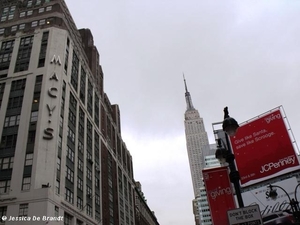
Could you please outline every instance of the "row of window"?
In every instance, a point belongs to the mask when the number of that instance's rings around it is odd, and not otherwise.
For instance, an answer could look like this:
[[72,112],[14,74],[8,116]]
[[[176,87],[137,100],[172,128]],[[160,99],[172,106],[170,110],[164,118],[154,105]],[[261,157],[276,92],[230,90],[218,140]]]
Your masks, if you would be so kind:
[[[53,19],[54,18],[49,18],[47,19],[42,19],[38,21],[35,21],[31,22],[31,27],[37,27],[39,24],[39,26],[47,24],[50,24]],[[15,25],[10,28],[12,33],[13,32],[14,32],[18,30],[24,30],[26,25],[24,22],[23,24]],[[0,35],[4,34],[6,28],[0,28]]]
[[[33,10],[29,10],[27,11],[21,12],[19,16],[21,18],[27,16],[31,16],[33,14]],[[49,6],[45,7],[39,8],[38,13],[42,13],[46,11],[47,12],[52,10],[52,6]]]
[[7,7],[3,8],[1,19],[0,21],[3,22],[7,20],[12,20],[14,17],[15,12],[16,8],[16,6],[9,6],[11,7]]
[[[11,7],[7,7],[3,8],[1,17],[0,22],[4,22],[8,20],[12,20],[14,17],[15,12],[16,10],[16,6],[9,6]],[[33,14],[33,10],[30,10],[22,12],[19,15],[20,18],[27,16],[31,16]],[[46,11],[50,11],[52,10],[52,6],[46,6],[48,7],[43,7],[39,8],[38,13],[42,13]],[[42,0],[39,0],[39,4],[36,5],[40,5],[41,1]],[[29,4],[28,8],[30,8],[32,5]],[[30,2],[29,0],[28,2]]]

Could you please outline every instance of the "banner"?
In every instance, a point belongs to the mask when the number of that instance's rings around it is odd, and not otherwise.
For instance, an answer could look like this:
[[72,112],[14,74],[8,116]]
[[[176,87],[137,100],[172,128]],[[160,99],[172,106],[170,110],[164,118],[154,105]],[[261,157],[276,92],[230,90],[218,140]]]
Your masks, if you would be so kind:
[[299,162],[295,152],[281,113],[282,112],[278,109],[274,111],[256,119],[241,126],[238,130],[235,136],[230,138],[233,151],[234,152],[237,166],[241,179],[241,184],[243,187],[257,183],[292,171],[299,169]]
[[202,171],[208,200],[213,224],[217,224],[228,225],[227,211],[231,209],[235,209],[236,208],[231,185],[228,174],[228,167],[218,167],[214,168],[203,169]]

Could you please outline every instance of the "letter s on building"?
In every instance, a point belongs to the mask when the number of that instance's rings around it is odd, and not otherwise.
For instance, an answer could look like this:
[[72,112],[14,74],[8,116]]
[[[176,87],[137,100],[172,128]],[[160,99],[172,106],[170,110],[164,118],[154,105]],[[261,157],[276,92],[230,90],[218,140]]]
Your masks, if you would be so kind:
[[51,128],[46,128],[44,131],[45,136],[44,134],[43,139],[49,140],[53,139],[54,136],[53,135],[54,130]]

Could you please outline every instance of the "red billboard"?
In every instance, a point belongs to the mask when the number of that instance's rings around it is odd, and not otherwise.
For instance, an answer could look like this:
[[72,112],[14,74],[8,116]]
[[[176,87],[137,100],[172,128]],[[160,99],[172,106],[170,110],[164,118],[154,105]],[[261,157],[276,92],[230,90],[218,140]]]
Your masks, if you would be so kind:
[[231,185],[228,174],[228,167],[217,167],[213,168],[208,168],[202,170],[206,191],[210,209],[211,216],[213,224],[218,224],[227,225],[229,224],[227,216],[227,211],[231,209],[235,209],[236,208]]
[[234,152],[237,166],[241,179],[241,185],[246,186],[254,184],[261,181],[299,169],[299,162],[289,135],[280,109],[275,110],[256,119],[246,123],[239,128],[235,136],[230,138],[233,151]]

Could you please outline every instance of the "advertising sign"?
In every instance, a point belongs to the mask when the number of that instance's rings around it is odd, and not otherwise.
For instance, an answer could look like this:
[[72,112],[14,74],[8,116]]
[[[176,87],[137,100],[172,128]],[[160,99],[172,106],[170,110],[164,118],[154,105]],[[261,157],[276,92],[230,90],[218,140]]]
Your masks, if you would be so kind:
[[[269,190],[268,185],[261,187],[248,191],[242,193],[242,195],[245,206],[259,205],[261,215],[265,223],[269,225],[282,223],[283,224],[294,224],[295,222],[293,217],[289,199],[285,192],[279,188],[274,187],[278,195],[276,199],[268,198],[266,194]],[[290,199],[295,199],[295,189],[298,183],[296,178],[292,177],[285,180],[276,182],[271,184],[274,185],[282,187],[289,195]],[[298,199],[300,198],[300,186],[296,192]]]
[[251,205],[251,206],[240,208],[228,211],[228,217],[230,225],[261,225],[263,224],[260,212],[259,206],[257,205]]
[[228,225],[227,212],[228,210],[236,208],[232,190],[231,184],[229,180],[228,171],[228,167],[218,167],[216,168],[210,168],[202,170],[208,200],[213,224],[217,224]]
[[235,153],[236,162],[241,179],[241,185],[246,186],[254,184],[258,182],[299,169],[299,163],[281,113],[280,108],[274,111],[245,124],[239,128],[235,136],[230,138],[234,155]]

